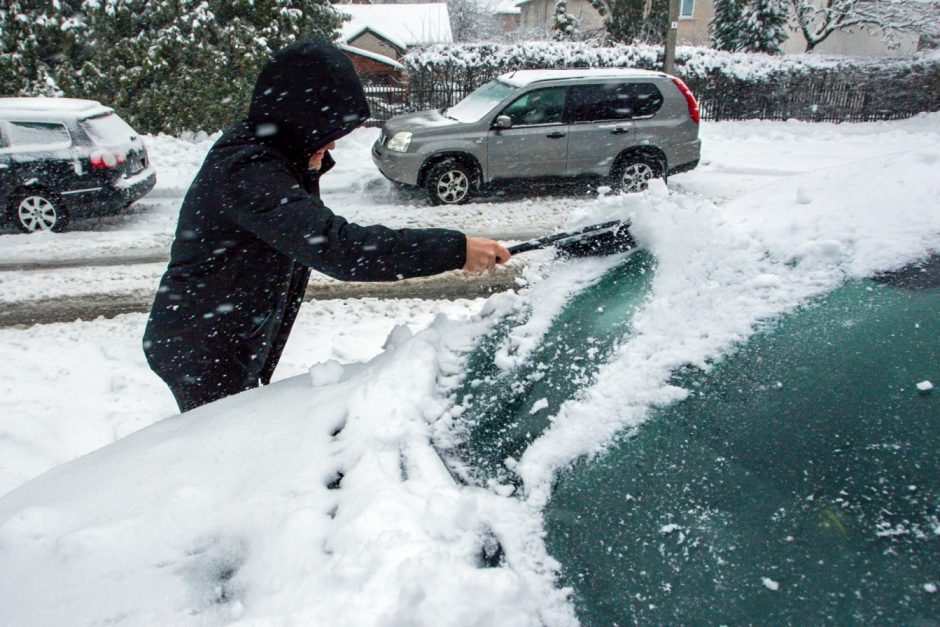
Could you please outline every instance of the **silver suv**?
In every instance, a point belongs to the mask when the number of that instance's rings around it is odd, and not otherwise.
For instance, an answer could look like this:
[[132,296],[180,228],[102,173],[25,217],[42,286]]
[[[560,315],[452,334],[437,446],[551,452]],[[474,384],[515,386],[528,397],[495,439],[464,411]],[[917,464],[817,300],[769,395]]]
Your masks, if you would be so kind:
[[387,122],[373,148],[373,160],[386,177],[398,183],[425,188],[433,205],[466,203],[480,187],[495,182],[527,179],[558,180],[586,177],[599,178],[616,189],[631,192],[645,189],[650,179],[693,169],[699,162],[701,143],[698,137],[699,110],[693,94],[680,79],[660,72],[623,69],[581,69],[573,70],[527,70],[508,73],[483,85],[450,109],[424,111],[395,117]]

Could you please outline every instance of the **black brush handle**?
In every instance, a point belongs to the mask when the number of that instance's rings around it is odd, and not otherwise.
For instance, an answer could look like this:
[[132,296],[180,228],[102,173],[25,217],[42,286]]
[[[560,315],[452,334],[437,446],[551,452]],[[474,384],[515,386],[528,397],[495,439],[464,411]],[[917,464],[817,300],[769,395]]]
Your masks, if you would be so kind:
[[557,241],[581,235],[612,228],[625,223],[618,220],[595,225],[588,226],[576,231],[564,232],[531,240],[512,246],[507,249],[513,255],[523,252],[544,248],[552,244]]

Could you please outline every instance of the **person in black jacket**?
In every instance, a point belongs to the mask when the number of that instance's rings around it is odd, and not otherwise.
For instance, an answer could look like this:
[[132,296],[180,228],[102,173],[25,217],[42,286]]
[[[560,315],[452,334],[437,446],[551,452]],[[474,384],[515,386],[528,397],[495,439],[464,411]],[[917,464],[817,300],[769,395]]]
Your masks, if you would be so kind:
[[445,229],[392,229],[381,226],[358,226],[333,213],[319,199],[318,178],[335,165],[329,151],[335,141],[367,121],[370,113],[363,89],[350,61],[335,46],[303,40],[278,51],[262,70],[253,92],[247,119],[228,129],[208,153],[183,202],[168,267],[161,280],[144,335],[143,348],[151,368],[168,384],[182,412],[270,381],[304,296],[311,268],[342,280],[387,281],[435,274],[455,269],[481,272],[507,260],[511,254],[497,242]]

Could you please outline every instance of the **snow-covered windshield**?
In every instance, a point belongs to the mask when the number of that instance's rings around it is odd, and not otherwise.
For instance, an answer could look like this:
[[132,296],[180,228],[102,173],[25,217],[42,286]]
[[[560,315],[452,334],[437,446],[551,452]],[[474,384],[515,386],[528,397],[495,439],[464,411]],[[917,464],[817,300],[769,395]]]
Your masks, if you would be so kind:
[[125,144],[138,134],[125,122],[118,115],[111,113],[105,115],[87,119],[82,122],[82,125],[91,138],[99,144],[107,145]]
[[455,105],[444,111],[446,116],[465,123],[472,123],[478,121],[497,104],[509,95],[516,88],[497,79],[489,82],[480,87]]

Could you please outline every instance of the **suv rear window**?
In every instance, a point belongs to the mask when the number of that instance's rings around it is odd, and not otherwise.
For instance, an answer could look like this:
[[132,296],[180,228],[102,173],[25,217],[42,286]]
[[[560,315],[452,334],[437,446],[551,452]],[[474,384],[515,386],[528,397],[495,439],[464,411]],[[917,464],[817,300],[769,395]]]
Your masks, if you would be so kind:
[[135,131],[115,113],[110,113],[105,115],[86,119],[80,123],[88,134],[97,144],[106,145],[126,144],[136,135]]
[[663,97],[655,85],[648,83],[631,83],[629,84],[607,84],[575,86],[571,88],[572,121],[575,123],[611,120],[621,120],[652,115],[661,108]]
[[28,122],[10,121],[8,143],[13,147],[29,147],[33,146],[50,147],[67,147],[71,145],[71,137],[66,127],[62,124],[42,122]]

